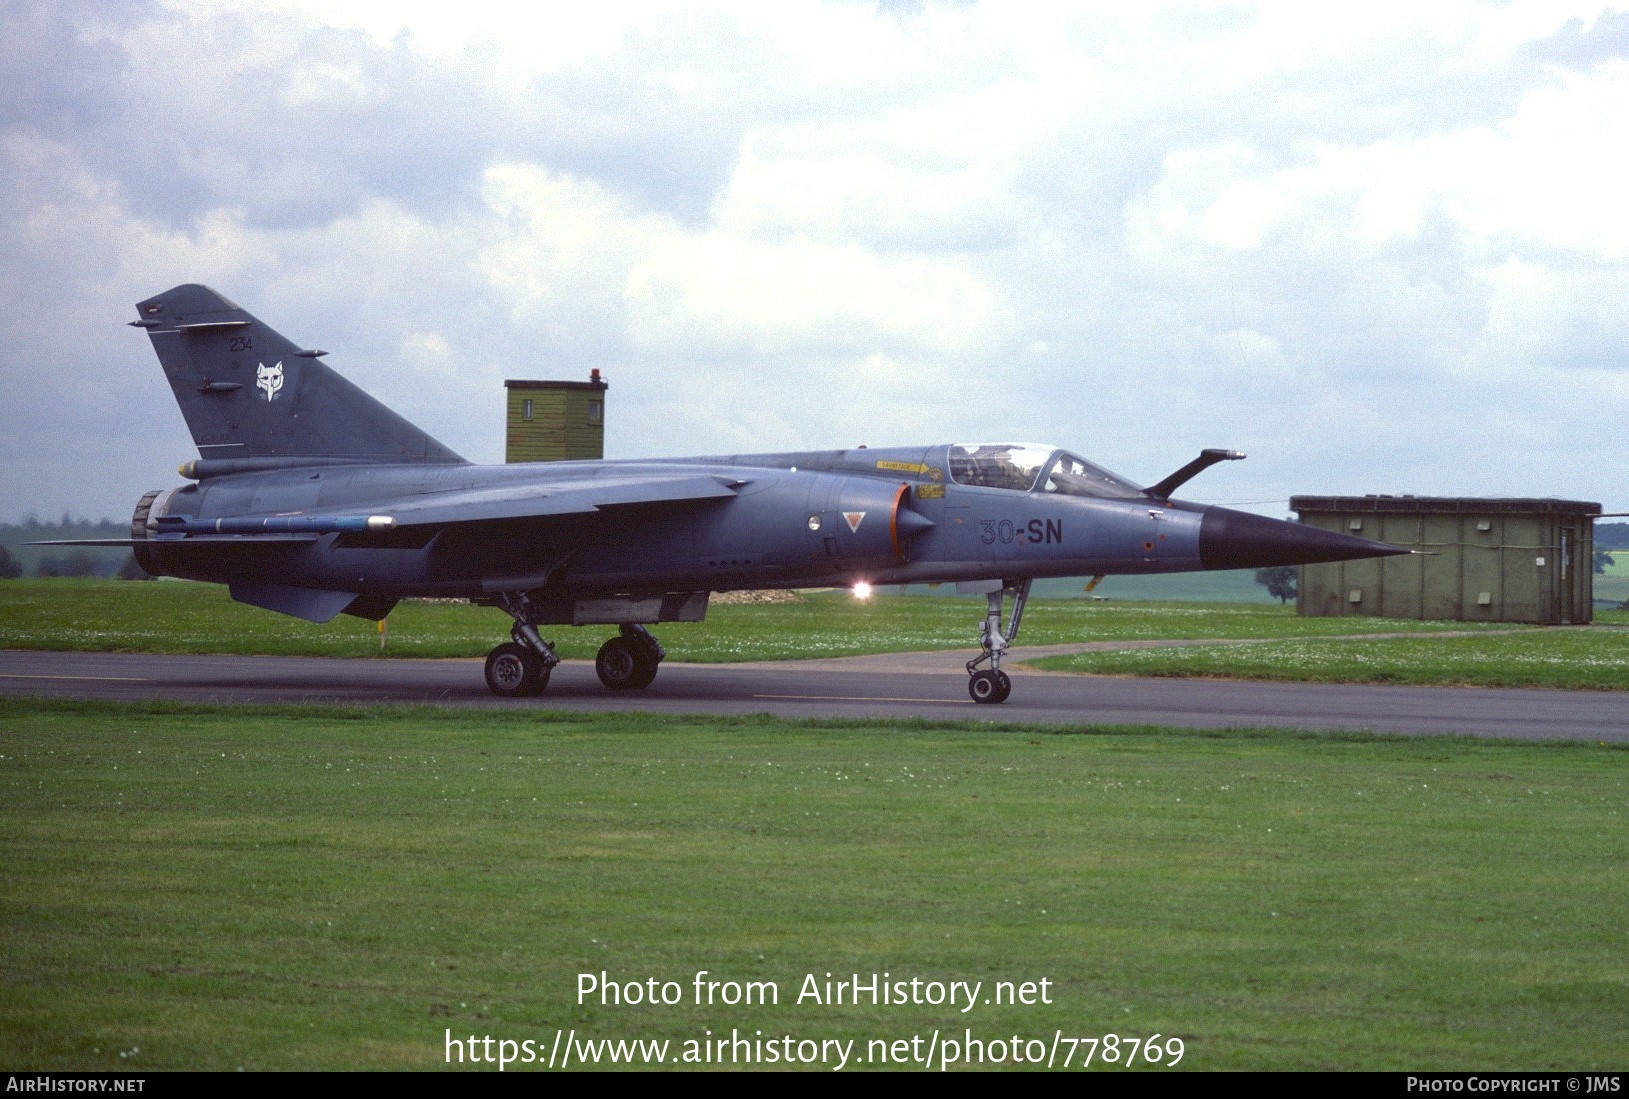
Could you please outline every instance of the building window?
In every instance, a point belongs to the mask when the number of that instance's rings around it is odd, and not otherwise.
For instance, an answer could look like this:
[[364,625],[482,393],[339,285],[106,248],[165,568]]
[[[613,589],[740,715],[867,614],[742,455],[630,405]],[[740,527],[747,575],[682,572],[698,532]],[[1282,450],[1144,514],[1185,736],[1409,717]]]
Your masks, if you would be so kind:
[[591,399],[588,404],[588,423],[591,425],[601,425],[603,416],[603,401],[596,399]]
[[533,400],[528,398],[523,400],[522,417],[524,421],[532,421],[534,417],[533,408]]

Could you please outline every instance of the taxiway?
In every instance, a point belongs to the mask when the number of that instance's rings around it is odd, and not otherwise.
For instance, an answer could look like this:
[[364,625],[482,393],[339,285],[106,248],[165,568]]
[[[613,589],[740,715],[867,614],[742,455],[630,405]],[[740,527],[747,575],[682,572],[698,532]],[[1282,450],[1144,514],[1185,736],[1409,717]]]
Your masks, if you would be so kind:
[[1159,725],[1199,728],[1261,727],[1629,742],[1629,701],[1622,692],[1414,687],[1119,678],[1038,673],[1010,664],[1016,685],[1009,701],[997,707],[978,707],[968,699],[958,656],[948,653],[730,665],[664,664],[655,684],[641,692],[605,691],[589,663],[568,661],[557,668],[545,694],[526,700],[498,700],[485,689],[480,660],[348,659],[2,651],[0,655],[0,695],[225,703],[417,703],[486,709],[509,708],[603,712],[770,714],[792,718],[914,718],[1001,723]]

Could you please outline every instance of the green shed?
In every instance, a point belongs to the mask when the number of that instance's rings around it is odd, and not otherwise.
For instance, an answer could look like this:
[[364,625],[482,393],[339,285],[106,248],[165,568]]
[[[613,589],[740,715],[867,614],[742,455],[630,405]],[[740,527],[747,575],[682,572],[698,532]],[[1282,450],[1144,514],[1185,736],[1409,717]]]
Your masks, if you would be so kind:
[[1364,615],[1401,618],[1586,625],[1593,617],[1593,519],[1601,513],[1600,503],[1550,499],[1462,498],[1377,495],[1356,497],[1295,496],[1289,504],[1304,523],[1418,550],[1421,554],[1302,566],[1297,599],[1299,613],[1308,616]]
[[506,380],[506,462],[519,462],[602,459],[604,455],[605,393],[609,385],[594,368],[587,382],[536,380]]

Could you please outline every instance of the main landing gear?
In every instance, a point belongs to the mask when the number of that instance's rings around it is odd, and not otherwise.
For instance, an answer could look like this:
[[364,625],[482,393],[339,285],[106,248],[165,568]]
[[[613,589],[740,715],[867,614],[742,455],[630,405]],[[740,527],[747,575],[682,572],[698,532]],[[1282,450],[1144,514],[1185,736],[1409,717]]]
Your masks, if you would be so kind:
[[603,685],[612,690],[638,690],[647,687],[655,679],[660,661],[665,657],[665,651],[644,626],[635,624],[623,624],[620,635],[605,642],[596,655],[596,671]]
[[[981,655],[965,664],[970,677],[968,689],[973,702],[983,704],[1003,703],[1009,697],[1012,687],[1011,679],[1000,667],[1002,656],[1017,637],[1024,607],[1030,590],[1031,580],[1025,579],[987,593],[988,607],[986,616],[980,626]],[[1013,601],[1007,627],[1003,629],[1001,625],[1003,600],[1009,591],[1013,594]],[[979,666],[987,661],[990,667],[979,671]]]
[[[501,593],[494,602],[516,621],[511,630],[512,641],[497,646],[487,655],[485,673],[488,688],[499,697],[521,697],[539,694],[546,688],[553,668],[561,662],[550,643],[541,638],[537,628],[541,617],[537,607],[525,593]],[[600,681],[611,690],[640,690],[652,683],[666,651],[642,624],[622,624],[619,635],[607,641],[598,652],[595,663]]]
[[542,639],[537,630],[538,614],[532,601],[523,593],[502,593],[496,598],[497,605],[514,618],[515,623],[511,630],[512,642],[497,645],[486,657],[485,676],[489,690],[501,697],[524,697],[541,693],[546,687],[553,668],[560,662],[554,652],[552,644]]

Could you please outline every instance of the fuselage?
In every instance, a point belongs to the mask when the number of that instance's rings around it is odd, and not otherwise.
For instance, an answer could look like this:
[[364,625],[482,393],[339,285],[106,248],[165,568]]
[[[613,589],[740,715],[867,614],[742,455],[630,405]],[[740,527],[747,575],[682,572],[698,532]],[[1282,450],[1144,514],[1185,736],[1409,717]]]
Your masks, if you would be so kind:
[[[171,552],[156,535],[140,552],[149,571],[228,583],[250,574],[265,583],[384,596],[483,596],[494,591],[540,589],[576,598],[657,592],[954,581],[1198,570],[1206,567],[1202,532],[1208,507],[1145,497],[1138,488],[1056,448],[995,444],[716,456],[645,462],[572,462],[486,466],[463,464],[336,464],[209,476],[160,496],[151,506],[150,531],[161,518],[211,521],[238,517],[346,514],[393,517],[389,531],[330,532],[307,540]],[[584,512],[494,520],[472,512],[469,522],[400,523],[395,516],[444,498],[543,499],[571,488],[686,475],[713,479],[730,490],[717,498],[602,505]]]
[[[540,625],[617,625],[595,660],[606,686],[633,690],[649,685],[664,654],[646,624],[700,619],[714,590],[963,581],[987,598],[980,657],[967,665],[974,701],[1001,702],[1012,688],[1000,659],[1017,632],[1031,580],[1041,577],[1169,572],[1304,563],[1404,552],[1346,535],[1168,497],[1204,467],[1244,455],[1211,449],[1149,488],[1140,487],[1064,450],[1029,444],[966,444],[630,461],[475,466],[319,361],[327,352],[294,343],[209,287],[187,283],[139,303],[134,326],[147,332],[200,455],[182,469],[193,483],[142,497],[126,544],[147,572],[228,584],[234,599],[319,623],[344,613],[381,620],[402,597],[457,596],[498,607],[513,619],[510,638],[487,656],[487,686],[505,698],[537,693],[558,661]],[[1003,626],[1002,605],[1010,592],[1013,610]]]

